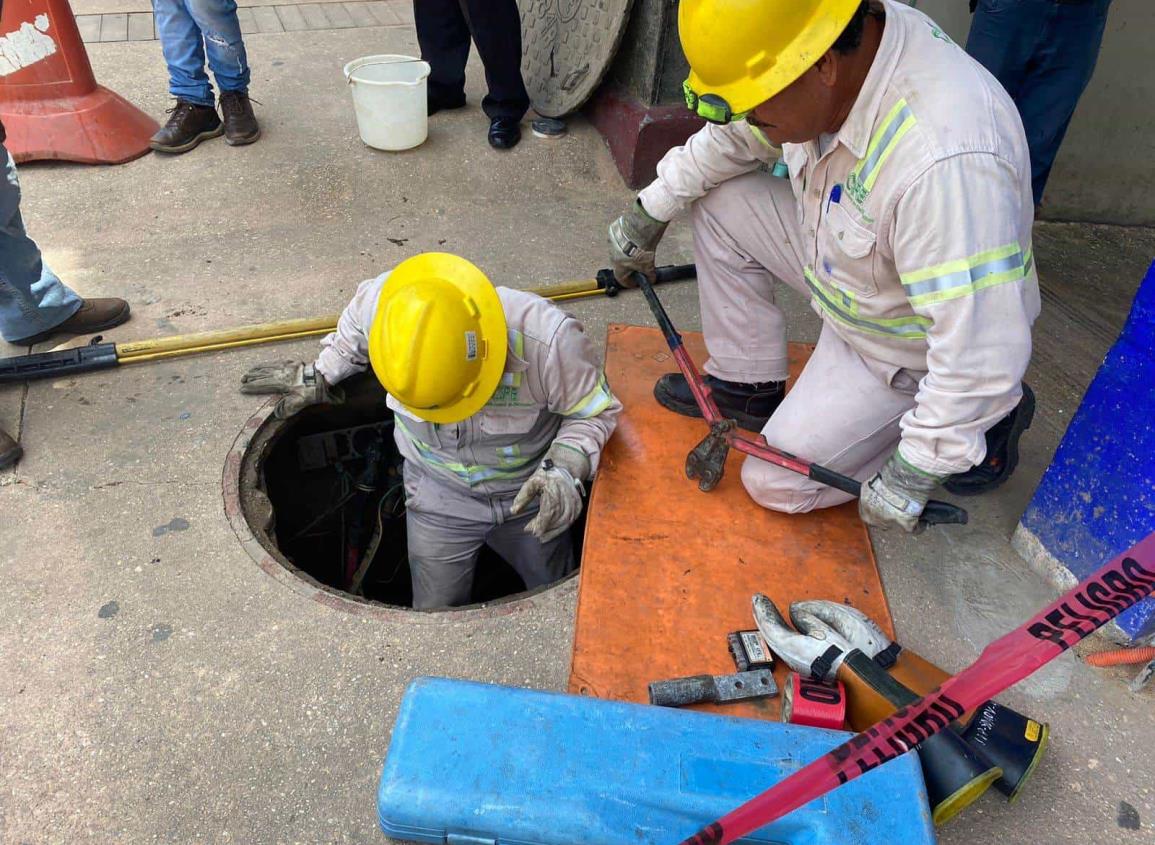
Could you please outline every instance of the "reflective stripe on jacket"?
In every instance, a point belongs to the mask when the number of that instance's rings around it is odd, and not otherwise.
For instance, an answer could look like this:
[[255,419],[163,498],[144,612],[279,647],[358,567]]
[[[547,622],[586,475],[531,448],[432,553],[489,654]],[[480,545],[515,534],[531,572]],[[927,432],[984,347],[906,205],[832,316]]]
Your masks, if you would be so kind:
[[[1039,311],[1039,291],[1032,253],[1033,205],[1027,144],[1016,108],[1001,86],[924,14],[892,0],[883,0],[886,16],[882,42],[857,100],[824,155],[816,142],[783,146],[807,260],[803,270],[815,311],[862,356],[894,368],[929,372],[920,384],[916,407],[903,417],[902,455],[913,465],[932,474],[961,473],[985,456],[985,431],[1015,407],[1031,350],[1030,328]],[[642,204],[651,215],[668,221],[719,183],[763,166],[778,155],[757,130],[745,123],[705,127],[659,162],[657,180],[640,193]]]

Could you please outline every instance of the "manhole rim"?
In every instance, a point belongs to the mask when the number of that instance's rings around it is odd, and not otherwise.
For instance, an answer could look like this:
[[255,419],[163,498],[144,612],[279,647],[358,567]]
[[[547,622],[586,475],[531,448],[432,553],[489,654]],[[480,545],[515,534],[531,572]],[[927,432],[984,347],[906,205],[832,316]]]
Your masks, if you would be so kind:
[[267,575],[296,593],[326,607],[355,615],[398,621],[432,624],[450,620],[459,621],[500,617],[539,608],[547,596],[568,589],[575,589],[580,570],[551,584],[507,596],[493,602],[434,611],[420,610],[356,598],[318,581],[296,567],[287,559],[278,557],[269,552],[254,534],[245,516],[241,502],[240,483],[246,457],[253,440],[272,417],[276,402],[274,396],[245,422],[227,453],[222,473],[222,498],[226,517],[234,534],[253,562]]

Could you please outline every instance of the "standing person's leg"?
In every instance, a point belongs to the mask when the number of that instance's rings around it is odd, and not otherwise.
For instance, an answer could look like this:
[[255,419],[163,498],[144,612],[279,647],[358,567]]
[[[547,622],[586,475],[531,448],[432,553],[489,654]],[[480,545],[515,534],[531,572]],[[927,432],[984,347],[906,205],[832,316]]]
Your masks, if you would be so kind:
[[240,27],[235,0],[186,0],[189,11],[203,36],[208,64],[214,75],[220,94],[226,140],[230,145],[242,145],[254,142],[260,137],[260,131],[248,96],[250,69]]
[[[868,363],[828,326],[824,325],[817,345],[799,378],[762,431],[768,444],[862,481],[869,479],[894,451],[901,437],[899,421],[915,404],[915,395],[923,373]],[[833,506],[853,499],[851,495],[749,456],[742,467],[742,482],[753,499],[764,507],[793,514]]]
[[492,528],[486,537],[486,543],[514,568],[530,590],[555,582],[576,569],[569,529],[545,544],[525,531],[525,527],[536,515],[536,507],[532,513],[523,513],[517,516],[511,516],[509,510],[513,497],[501,503],[504,513],[504,521]]
[[458,108],[465,105],[465,70],[470,48],[470,33],[460,0],[414,0],[414,14],[416,31],[422,59],[432,67],[428,82],[428,110],[431,115],[439,110]]
[[170,76],[169,89],[173,97],[195,105],[211,107],[215,105],[212,88],[205,67],[205,54],[202,34],[184,0],[152,0],[158,35]]
[[522,48],[520,15],[516,0],[464,0],[471,34],[485,69],[488,92],[482,103],[483,109],[491,120],[500,118],[516,122],[522,119],[529,107],[529,99],[521,72]]
[[1028,73],[1022,81],[1016,100],[1025,128],[1031,158],[1034,204],[1040,205],[1051,169],[1079,100],[1092,78],[1101,44],[1111,0],[1090,0],[1080,4],[1053,4],[1050,17]]
[[83,300],[62,282],[43,261],[39,248],[26,233],[20,211],[21,192],[14,160],[5,147],[0,143],[0,161],[4,161],[4,173],[0,183],[0,335],[9,342],[20,342],[54,328],[71,318],[82,306]]
[[979,0],[974,12],[966,44],[966,52],[986,68],[1000,83],[1017,103],[1019,89],[1042,37],[1046,12],[1055,4],[1050,0],[1021,0],[1017,2],[1002,0]]
[[[758,431],[782,399],[788,370],[785,318],[775,299],[779,280],[810,298],[802,273],[801,237],[792,188],[787,180],[756,171],[721,183],[690,208],[703,332],[710,357],[703,366],[721,411],[745,428]],[[665,407],[688,416],[701,416],[684,377],[677,373],[663,376],[655,387],[655,397]]]
[[150,145],[153,150],[171,153],[181,153],[192,149],[202,141],[221,135],[224,130],[216,111],[212,88],[206,71],[203,36],[184,0],[152,0],[159,39],[170,77],[169,90],[177,101],[166,124],[151,138]]

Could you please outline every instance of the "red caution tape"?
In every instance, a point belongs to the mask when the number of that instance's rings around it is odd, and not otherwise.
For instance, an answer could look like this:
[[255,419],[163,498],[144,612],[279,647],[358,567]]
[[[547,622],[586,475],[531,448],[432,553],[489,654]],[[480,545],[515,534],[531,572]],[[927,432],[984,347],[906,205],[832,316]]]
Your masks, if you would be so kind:
[[843,729],[846,717],[845,689],[840,681],[830,684],[803,677],[792,671],[787,677],[783,692],[782,720],[791,724],[828,729]]
[[1155,534],[1151,534],[1089,577],[1019,628],[988,645],[975,662],[914,703],[903,708],[686,839],[680,845],[727,845],[843,784],[903,754],[979,705],[1019,682],[1155,591]]

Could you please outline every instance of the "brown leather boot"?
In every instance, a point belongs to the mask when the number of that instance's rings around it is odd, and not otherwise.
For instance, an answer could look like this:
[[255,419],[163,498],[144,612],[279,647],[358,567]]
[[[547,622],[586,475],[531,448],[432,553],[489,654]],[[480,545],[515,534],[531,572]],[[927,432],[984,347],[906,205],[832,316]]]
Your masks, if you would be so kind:
[[220,119],[214,107],[195,104],[178,98],[174,107],[168,110],[170,117],[164,126],[154,134],[150,140],[150,147],[154,150],[173,154],[187,152],[203,141],[221,135],[224,130]]
[[222,92],[219,101],[224,120],[224,129],[226,141],[229,145],[244,145],[252,143],[258,139],[261,133],[247,93],[241,92]]
[[0,428],[0,470],[6,469],[12,466],[18,462],[22,456],[23,452],[22,447],[4,430]]
[[33,345],[41,343],[58,334],[90,334],[117,326],[127,321],[130,317],[130,307],[126,301],[116,298],[94,298],[84,300],[80,309],[65,321],[52,328],[32,336],[11,342],[18,345]]

